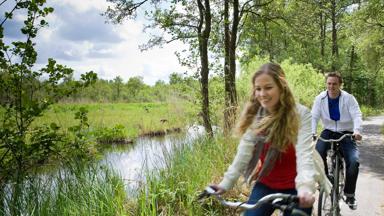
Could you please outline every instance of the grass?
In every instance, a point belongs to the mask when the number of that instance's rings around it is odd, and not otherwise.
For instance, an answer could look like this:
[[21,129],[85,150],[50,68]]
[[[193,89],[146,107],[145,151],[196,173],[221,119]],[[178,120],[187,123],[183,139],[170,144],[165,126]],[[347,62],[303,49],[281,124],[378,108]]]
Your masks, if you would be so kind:
[[366,117],[371,116],[380,115],[384,113],[384,109],[373,108],[371,107],[362,105],[361,107],[360,107],[363,114],[363,118]]
[[[207,200],[202,203],[197,202],[196,197],[208,184],[213,182],[218,183],[233,157],[236,151],[237,141],[232,139],[226,139],[222,138],[214,140],[201,139],[192,145],[186,145],[178,149],[174,154],[172,159],[167,161],[167,168],[156,173],[152,173],[147,176],[147,185],[144,186],[138,198],[138,202],[135,211],[135,215],[234,215],[234,211],[219,205],[218,203],[211,200]],[[240,190],[233,190],[232,197],[238,197]],[[231,197],[231,192],[227,194]]]
[[70,216],[81,215],[127,215],[127,211],[124,207],[126,202],[126,196],[123,182],[118,175],[105,167],[96,166],[85,166],[77,164],[66,170],[62,170],[53,174],[49,174],[26,178],[23,182],[16,184],[10,184],[2,189],[0,196],[5,201],[0,208],[0,215],[66,215]]
[[124,133],[127,138],[135,138],[141,134],[153,131],[163,130],[169,128],[179,128],[186,125],[190,114],[187,110],[188,106],[182,103],[172,103],[168,104],[160,103],[118,103],[114,104],[108,103],[104,104],[98,103],[90,103],[86,104],[55,104],[46,112],[40,117],[33,122],[33,125],[49,124],[54,122],[65,130],[67,128],[77,124],[74,116],[80,107],[85,107],[88,111],[88,119],[92,130],[102,130],[106,128],[112,128],[116,126],[123,126],[125,130]]
[[[59,172],[43,176],[31,178],[19,184],[13,184],[5,189],[17,196],[6,196],[5,207],[0,208],[0,215],[82,215],[141,215],[145,216],[156,215],[234,215],[235,211],[220,205],[216,200],[208,199],[200,203],[196,199],[199,193],[211,182],[218,183],[229,164],[232,160],[238,143],[236,139],[221,138],[209,140],[201,138],[192,144],[186,144],[180,147],[174,147],[174,151],[165,158],[166,168],[159,168],[147,173],[146,185],[142,187],[136,200],[132,201],[128,200],[121,177],[105,167],[99,165],[85,166],[77,163]],[[226,194],[231,197],[239,197],[240,189],[238,188]]]

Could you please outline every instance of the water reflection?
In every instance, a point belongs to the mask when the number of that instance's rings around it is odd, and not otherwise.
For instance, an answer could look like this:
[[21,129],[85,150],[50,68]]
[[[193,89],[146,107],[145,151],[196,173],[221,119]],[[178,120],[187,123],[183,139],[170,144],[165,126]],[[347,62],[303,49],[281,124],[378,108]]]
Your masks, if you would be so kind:
[[133,146],[126,146],[116,145],[106,151],[105,156],[101,163],[103,164],[107,164],[120,174],[127,186],[127,190],[128,194],[134,193],[139,186],[145,183],[145,173],[164,168],[169,156],[172,156],[172,152],[178,147],[185,145],[190,145],[196,139],[204,133],[204,128],[200,126],[193,126],[188,128],[185,132],[169,135],[162,137],[148,138],[146,137],[137,139]]

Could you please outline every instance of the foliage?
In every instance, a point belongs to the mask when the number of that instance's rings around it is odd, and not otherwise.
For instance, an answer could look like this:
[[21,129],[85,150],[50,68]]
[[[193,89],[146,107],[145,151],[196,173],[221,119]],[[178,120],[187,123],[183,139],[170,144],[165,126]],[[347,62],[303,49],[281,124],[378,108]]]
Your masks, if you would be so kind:
[[118,124],[111,128],[106,127],[100,128],[93,132],[94,135],[99,143],[109,143],[118,142],[125,139],[126,137],[125,126],[121,125],[122,124]]
[[[206,185],[213,181],[217,181],[220,177],[214,175],[223,173],[232,159],[229,155],[234,155],[237,141],[230,139],[225,140],[223,139],[210,140],[204,139],[200,139],[191,145],[185,145],[181,147],[172,155],[172,159],[166,162],[166,169],[153,173],[147,173],[147,184],[142,189],[138,199],[135,215],[235,215],[233,210],[223,207],[219,203],[208,200],[202,203],[197,202],[196,198]],[[234,194],[238,195],[238,189]]]
[[336,1],[332,4],[326,1],[307,1],[303,2],[278,0],[272,2],[249,16],[245,21],[241,40],[239,45],[242,52],[240,58],[243,65],[256,57],[267,56],[268,61],[282,62],[286,59],[291,59],[292,63],[306,64],[310,63],[315,70],[323,73],[338,69],[345,79],[345,89],[356,97],[361,104],[377,107],[383,106],[384,96],[380,92],[383,88],[384,76],[383,59],[384,55],[383,37],[384,33],[382,12],[384,8],[381,0],[365,1],[352,1],[348,0]]
[[[318,73],[311,65],[307,64],[300,64],[294,63],[290,60],[284,60],[281,65],[285,73],[290,87],[297,101],[308,107],[311,107],[314,99],[324,88],[324,79],[322,75]],[[254,57],[250,62],[243,66],[242,72],[238,80],[239,91],[239,95],[242,101],[248,100],[251,90],[251,77],[262,64],[269,62],[265,59],[259,58]]]
[[383,2],[379,0],[372,0],[368,1],[362,1],[358,8],[346,19],[350,24],[347,30],[349,42],[352,46],[356,47],[356,58],[359,60],[353,68],[352,72],[353,78],[348,80],[353,83],[352,90],[358,99],[358,101],[366,105],[377,107],[382,107],[384,103],[384,95],[380,92],[384,87],[384,48],[383,44],[384,32],[384,19],[382,15],[384,8]]
[[363,118],[371,116],[380,115],[384,113],[384,109],[373,108],[373,107],[363,105],[361,106],[360,107],[361,111],[363,114]]
[[[48,58],[48,64],[39,70],[34,70],[34,65],[36,62],[37,54],[33,40],[37,35],[39,29],[48,25],[44,17],[53,12],[53,8],[44,6],[45,1],[16,1],[14,7],[10,12],[6,12],[5,19],[1,22],[0,31],[0,103],[3,115],[0,116],[1,127],[0,130],[0,183],[11,176],[16,176],[18,180],[23,176],[25,172],[30,166],[32,161],[36,160],[40,162],[48,158],[50,153],[54,152],[53,146],[62,141],[62,135],[55,133],[58,131],[56,125],[52,124],[48,127],[44,127],[30,128],[32,122],[46,110],[52,104],[56,102],[61,98],[71,94],[79,89],[92,83],[97,77],[95,73],[91,72],[81,75],[81,81],[73,81],[64,88],[60,83],[72,75],[73,70],[64,66],[57,64],[55,60]],[[8,19],[12,19],[16,12],[25,13],[24,26],[20,29],[25,41],[13,41],[9,44],[6,44],[3,39],[3,25]]]

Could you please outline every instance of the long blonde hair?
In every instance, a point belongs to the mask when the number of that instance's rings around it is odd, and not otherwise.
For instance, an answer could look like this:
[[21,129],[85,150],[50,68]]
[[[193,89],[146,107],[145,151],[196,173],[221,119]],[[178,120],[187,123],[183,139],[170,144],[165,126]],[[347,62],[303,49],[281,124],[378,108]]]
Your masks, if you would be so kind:
[[253,123],[255,115],[256,115],[261,105],[255,96],[255,85],[254,87],[255,80],[259,75],[264,74],[270,75],[278,86],[280,90],[280,97],[276,112],[270,113],[258,122],[254,132],[258,134],[261,132],[266,133],[267,137],[267,141],[270,141],[272,146],[276,148],[280,151],[284,151],[290,144],[296,144],[299,126],[299,117],[296,108],[295,100],[286,80],[284,72],[280,66],[280,65],[273,63],[268,63],[261,66],[259,70],[255,72],[252,78],[252,90],[249,101],[247,102],[236,126],[236,132],[241,135],[244,134],[248,127]]

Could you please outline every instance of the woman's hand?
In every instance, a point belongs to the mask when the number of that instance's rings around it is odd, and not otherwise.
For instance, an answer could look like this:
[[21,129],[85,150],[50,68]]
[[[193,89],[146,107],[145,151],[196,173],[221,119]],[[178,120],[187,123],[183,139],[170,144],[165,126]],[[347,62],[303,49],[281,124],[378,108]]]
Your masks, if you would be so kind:
[[226,192],[226,190],[222,188],[218,185],[214,184],[212,184],[208,186],[215,190],[215,194],[220,195]]
[[309,192],[304,192],[298,195],[299,199],[299,207],[304,208],[308,208],[312,207],[314,202],[315,202],[315,198],[314,194],[313,194]]

